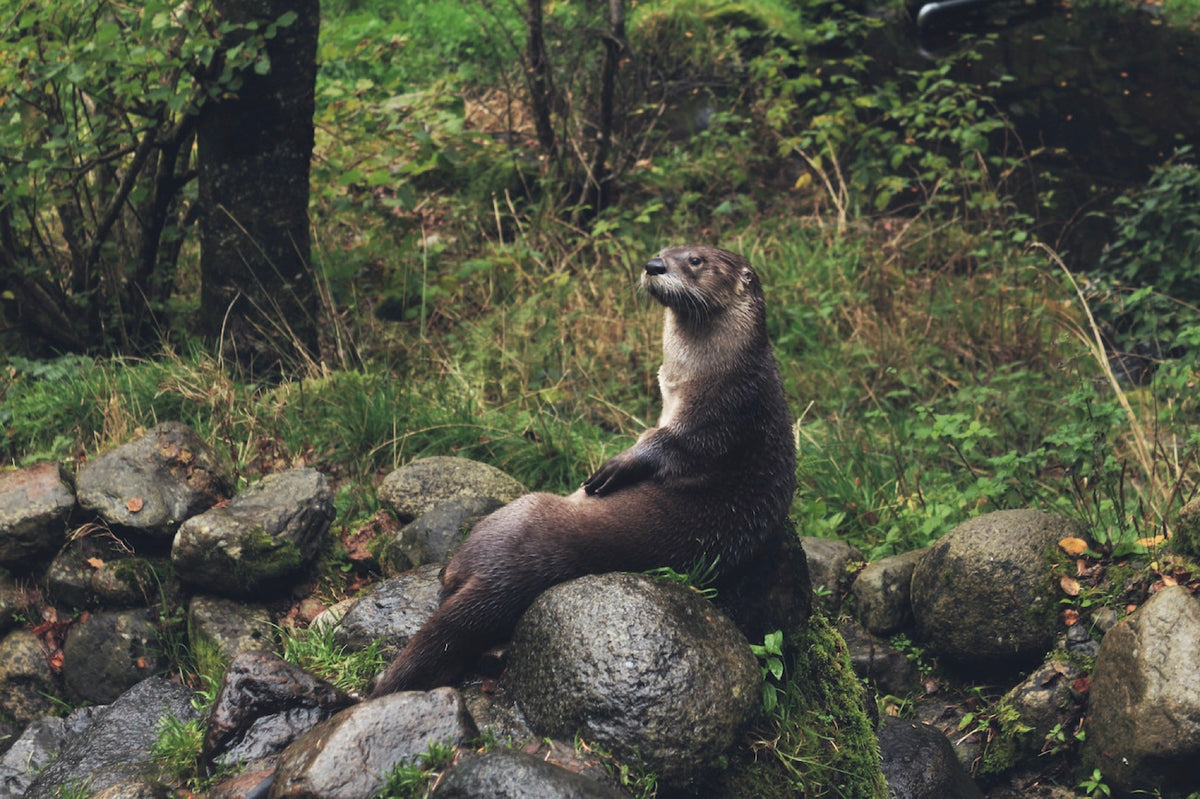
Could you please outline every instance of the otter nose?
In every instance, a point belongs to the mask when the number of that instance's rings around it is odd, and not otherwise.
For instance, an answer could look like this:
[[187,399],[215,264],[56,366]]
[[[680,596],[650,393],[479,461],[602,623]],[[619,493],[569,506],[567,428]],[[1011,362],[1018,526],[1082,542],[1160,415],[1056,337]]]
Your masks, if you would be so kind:
[[649,275],[659,275],[664,274],[667,270],[666,264],[662,258],[657,257],[650,260],[645,266],[645,272]]

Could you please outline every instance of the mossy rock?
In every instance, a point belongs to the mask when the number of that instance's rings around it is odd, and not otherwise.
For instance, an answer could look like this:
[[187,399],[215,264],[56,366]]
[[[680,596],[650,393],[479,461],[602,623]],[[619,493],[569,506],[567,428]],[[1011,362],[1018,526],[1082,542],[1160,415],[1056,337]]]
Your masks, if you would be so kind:
[[1177,553],[1193,559],[1200,560],[1200,498],[1196,498],[1186,504],[1180,512],[1179,519],[1170,541],[1172,549]]
[[787,683],[775,712],[764,718],[754,734],[754,751],[747,750],[731,760],[730,768],[713,781],[709,795],[720,799],[753,796],[763,799],[781,799],[802,796],[806,799],[887,799],[888,790],[882,770],[875,726],[867,712],[863,687],[853,672],[844,640],[823,613],[814,613],[806,624],[789,635],[785,645]]

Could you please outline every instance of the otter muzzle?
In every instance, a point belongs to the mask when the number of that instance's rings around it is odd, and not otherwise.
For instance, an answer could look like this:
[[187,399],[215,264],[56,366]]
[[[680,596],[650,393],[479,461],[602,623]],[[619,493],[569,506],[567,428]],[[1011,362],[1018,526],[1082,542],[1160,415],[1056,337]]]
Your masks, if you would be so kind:
[[667,270],[667,266],[663,259],[657,257],[650,260],[645,266],[645,273],[648,275],[658,275],[665,274]]

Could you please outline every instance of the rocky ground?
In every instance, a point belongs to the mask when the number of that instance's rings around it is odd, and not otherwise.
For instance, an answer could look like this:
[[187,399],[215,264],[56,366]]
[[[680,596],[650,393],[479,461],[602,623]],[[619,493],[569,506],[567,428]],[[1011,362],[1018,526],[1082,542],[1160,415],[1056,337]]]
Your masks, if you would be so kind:
[[[149,754],[167,716],[182,725],[197,716],[189,689],[162,676],[177,655],[163,645],[164,612],[187,608],[188,648],[212,647],[231,662],[215,704],[203,721],[203,761],[211,770],[243,762],[246,770],[213,786],[211,796],[302,795],[369,796],[397,759],[430,756],[429,741],[530,740],[531,746],[466,758],[443,774],[436,796],[473,796],[505,786],[545,786],[545,795],[625,795],[596,758],[540,739],[569,740],[580,731],[619,758],[638,759],[659,774],[661,795],[696,791],[758,709],[763,676],[741,633],[696,592],[637,575],[587,577],[548,591],[523,620],[505,661],[483,661],[482,683],[364,702],[276,657],[274,623],[331,623],[338,643],[353,651],[380,639],[393,652],[437,605],[437,568],[474,520],[525,492],[520,484],[492,467],[449,457],[415,462],[387,476],[377,491],[384,510],[370,526],[371,551],[348,545],[381,579],[359,598],[328,609],[310,597],[311,571],[335,517],[331,487],[318,471],[301,467],[271,475],[237,494],[209,448],[183,425],[167,424],[86,464],[69,480],[54,463],[0,474],[0,616],[0,706],[11,732],[0,766],[0,796],[87,795],[158,795],[165,789]],[[1200,789],[1193,766],[1200,749],[1200,576],[1194,566],[1195,510],[1184,513],[1177,542],[1120,558],[1099,550],[1079,524],[1032,509],[982,514],[925,549],[866,564],[850,546],[830,539],[802,538],[817,602],[839,625],[855,670],[876,694],[884,773],[896,797],[1058,797],[1143,790],[1185,796]],[[59,697],[84,708],[64,717]]]

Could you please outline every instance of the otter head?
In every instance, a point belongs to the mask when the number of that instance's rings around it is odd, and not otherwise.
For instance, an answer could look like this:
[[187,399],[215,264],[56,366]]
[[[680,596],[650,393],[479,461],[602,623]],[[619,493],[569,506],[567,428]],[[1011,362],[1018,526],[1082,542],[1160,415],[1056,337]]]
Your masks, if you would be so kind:
[[714,247],[698,245],[685,245],[666,248],[646,264],[641,280],[642,287],[653,297],[671,310],[683,320],[700,323],[710,321],[731,308],[749,310],[761,302],[761,290],[757,276],[745,258],[735,253]]

